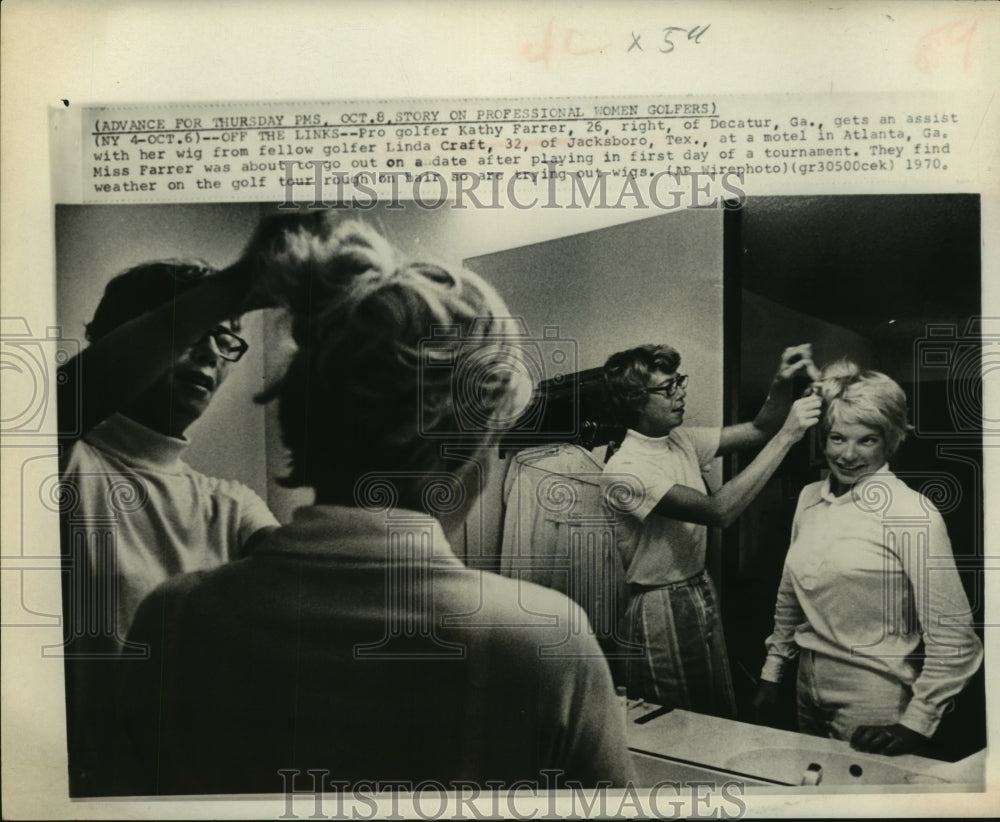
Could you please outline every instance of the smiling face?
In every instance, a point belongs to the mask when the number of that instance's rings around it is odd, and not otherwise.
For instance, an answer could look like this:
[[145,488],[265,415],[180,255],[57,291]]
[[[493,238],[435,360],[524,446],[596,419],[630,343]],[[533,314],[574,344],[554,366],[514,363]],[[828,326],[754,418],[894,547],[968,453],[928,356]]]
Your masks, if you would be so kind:
[[126,415],[154,430],[177,438],[204,413],[218,389],[228,374],[230,362],[222,358],[215,338],[210,333],[186,350],[168,369],[125,410]]
[[860,479],[879,470],[886,462],[887,456],[885,439],[880,430],[860,423],[835,422],[831,427],[825,439],[825,454],[831,473],[831,488],[834,494],[839,496],[846,492]]
[[[655,371],[650,374],[649,382],[647,386],[645,404],[637,409],[638,419],[635,430],[648,437],[662,437],[667,435],[675,428],[682,424],[686,398],[686,388],[675,382],[680,375],[676,372],[667,373]],[[667,397],[667,387],[673,387],[672,395]],[[660,388],[665,388],[661,391],[656,391]]]

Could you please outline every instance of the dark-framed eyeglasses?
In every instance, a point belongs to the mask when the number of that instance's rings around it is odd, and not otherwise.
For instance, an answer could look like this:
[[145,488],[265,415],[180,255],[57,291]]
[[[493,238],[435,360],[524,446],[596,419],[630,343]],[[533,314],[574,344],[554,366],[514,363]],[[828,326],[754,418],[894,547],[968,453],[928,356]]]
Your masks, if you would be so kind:
[[685,374],[681,374],[658,386],[645,389],[647,393],[658,393],[667,398],[673,397],[677,389],[684,389],[688,383],[689,375]]
[[230,329],[223,326],[218,326],[196,341],[194,345],[199,345],[211,337],[214,341],[220,357],[225,360],[232,362],[240,360],[249,348],[248,343]]

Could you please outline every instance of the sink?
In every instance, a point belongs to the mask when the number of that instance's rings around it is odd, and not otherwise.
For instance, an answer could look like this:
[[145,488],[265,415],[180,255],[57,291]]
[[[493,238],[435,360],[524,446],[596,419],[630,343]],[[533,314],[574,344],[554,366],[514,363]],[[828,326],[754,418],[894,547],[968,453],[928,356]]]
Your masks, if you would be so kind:
[[952,764],[911,754],[891,757],[853,751],[845,741],[818,737],[689,712],[682,709],[667,709],[641,702],[628,703],[628,743],[641,778],[654,785],[658,780],[690,781],[703,780],[722,782],[735,779],[758,788],[795,788],[798,792],[836,790],[854,786],[862,793],[866,787],[893,786],[914,791],[936,791],[955,788],[983,791],[986,755],[984,750]]
[[872,755],[826,751],[804,748],[761,748],[742,752],[726,760],[723,767],[729,770],[744,772],[792,785],[812,784],[829,785],[881,785],[946,783],[944,779],[895,765],[890,759]]

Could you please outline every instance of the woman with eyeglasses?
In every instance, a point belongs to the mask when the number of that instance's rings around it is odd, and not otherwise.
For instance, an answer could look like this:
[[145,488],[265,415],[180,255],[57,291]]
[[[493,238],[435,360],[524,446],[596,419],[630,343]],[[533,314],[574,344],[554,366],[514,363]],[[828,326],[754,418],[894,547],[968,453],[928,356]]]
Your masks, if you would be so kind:
[[[629,599],[619,636],[625,645],[628,696],[667,706],[727,717],[735,717],[736,707],[716,593],[705,567],[708,526],[725,527],[734,521],[761,490],[789,450],[819,418],[820,398],[809,396],[792,401],[792,379],[814,371],[809,344],[786,349],[764,406],[752,422],[718,428],[683,427],[688,377],[679,371],[680,354],[668,345],[646,345],[615,354],[604,364],[604,378],[610,405],[628,431],[618,451],[607,461],[603,476],[605,501],[615,519],[617,548],[626,571]],[[703,476],[717,456],[764,446],[748,467],[712,494],[707,494]]]
[[258,495],[238,481],[208,476],[186,463],[187,431],[206,411],[233,367],[249,347],[239,336],[239,317],[246,309],[252,278],[238,267],[219,272],[199,260],[161,260],[134,266],[110,280],[86,330],[89,346],[59,368],[58,390],[64,603],[64,627],[70,791],[74,797],[106,793],[110,776],[108,741],[114,706],[114,662],[119,653],[142,656],[146,648],[123,645],[139,603],[158,585],[175,574],[214,567],[247,552],[278,522]]
[[797,700],[799,731],[848,741],[859,751],[891,755],[915,752],[932,737],[950,703],[977,670],[982,660],[982,645],[971,625],[971,610],[957,571],[945,523],[932,502],[891,473],[888,464],[911,428],[904,389],[884,373],[861,369],[845,359],[826,367],[814,389],[824,402],[821,430],[830,477],[805,487],[800,495],[775,608],[774,631],[765,643],[768,653],[754,703],[765,720],[776,705],[780,680],[791,661],[798,659]]
[[256,259],[263,294],[289,310],[295,350],[285,374],[262,399],[274,399],[291,467],[283,483],[313,489],[316,503],[296,510],[292,521],[268,536],[249,557],[215,571],[178,578],[159,588],[141,607],[128,639],[149,645],[153,664],[122,666],[123,763],[135,791],[157,793],[275,793],[307,790],[317,772],[322,786],[455,790],[485,787],[556,789],[565,781],[622,786],[633,777],[624,724],[606,660],[591,633],[570,633],[566,626],[587,621],[578,605],[555,591],[466,566],[450,548],[443,525],[464,522],[484,483],[488,452],[530,399],[528,379],[510,368],[519,329],[495,289],[468,270],[407,260],[370,226],[318,212],[274,221]]

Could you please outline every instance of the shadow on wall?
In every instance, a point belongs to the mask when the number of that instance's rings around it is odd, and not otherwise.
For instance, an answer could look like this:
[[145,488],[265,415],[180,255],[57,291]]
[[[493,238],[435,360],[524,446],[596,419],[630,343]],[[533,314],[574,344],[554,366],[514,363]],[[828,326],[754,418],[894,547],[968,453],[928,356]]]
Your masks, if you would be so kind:
[[[983,624],[983,504],[981,331],[976,320],[981,311],[980,198],[972,195],[881,196],[753,198],[727,225],[727,283],[739,283],[742,292],[726,338],[740,350],[728,383],[735,419],[745,419],[761,404],[766,380],[762,342],[774,336],[776,328],[814,344],[814,356],[820,365],[844,355],[895,378],[908,394],[915,429],[892,464],[903,480],[920,490],[933,481],[959,490],[947,499],[936,497],[947,525],[955,556],[977,623]],[[774,602],[799,490],[823,475],[822,445],[816,436],[798,445],[734,529],[727,532],[727,554],[740,556],[724,568],[724,617],[742,710],[746,710],[764,655],[763,640],[771,631]],[[957,700],[958,708],[946,718],[935,740],[937,756],[955,759],[985,746],[985,702],[982,670]],[[791,710],[785,718],[788,728],[795,724]],[[792,685],[784,702],[794,704]]]

